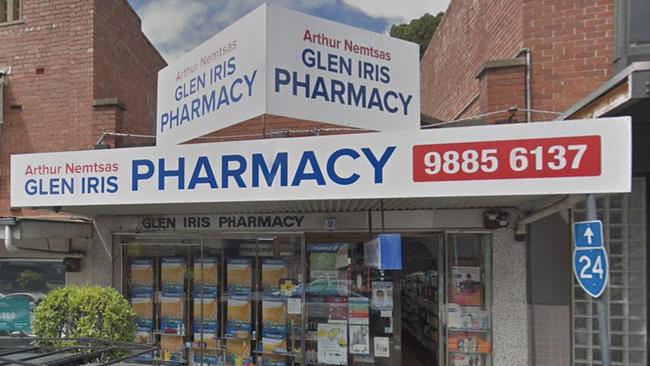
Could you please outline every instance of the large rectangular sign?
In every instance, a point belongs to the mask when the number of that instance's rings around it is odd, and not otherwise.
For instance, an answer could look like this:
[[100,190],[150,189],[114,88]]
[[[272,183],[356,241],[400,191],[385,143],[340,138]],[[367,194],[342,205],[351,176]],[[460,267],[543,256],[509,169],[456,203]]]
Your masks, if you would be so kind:
[[270,114],[378,131],[417,129],[420,121],[419,57],[418,46],[413,43],[310,16],[266,3],[161,71],[158,80],[157,145],[175,145],[263,114]]
[[18,207],[217,202],[427,197],[491,196],[629,192],[631,182],[631,125],[628,117],[591,120],[451,128],[422,131],[408,131],[183,145],[170,149],[153,147],[21,155],[12,156],[11,192],[12,206]]

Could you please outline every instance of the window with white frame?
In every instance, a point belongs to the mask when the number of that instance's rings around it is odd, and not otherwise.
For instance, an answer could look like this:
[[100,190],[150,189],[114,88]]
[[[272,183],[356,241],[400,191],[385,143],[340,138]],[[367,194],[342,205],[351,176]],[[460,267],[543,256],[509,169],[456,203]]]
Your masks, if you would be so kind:
[[5,24],[17,22],[22,20],[22,0],[0,0],[0,25]]

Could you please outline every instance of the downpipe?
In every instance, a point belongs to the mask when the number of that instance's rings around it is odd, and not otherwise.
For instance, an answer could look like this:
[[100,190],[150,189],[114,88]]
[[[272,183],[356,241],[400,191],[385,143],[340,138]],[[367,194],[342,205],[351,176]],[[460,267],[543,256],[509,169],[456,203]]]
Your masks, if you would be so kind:
[[4,242],[6,250],[10,253],[15,253],[19,251],[19,248],[17,247],[13,244],[12,227],[11,225],[4,225]]

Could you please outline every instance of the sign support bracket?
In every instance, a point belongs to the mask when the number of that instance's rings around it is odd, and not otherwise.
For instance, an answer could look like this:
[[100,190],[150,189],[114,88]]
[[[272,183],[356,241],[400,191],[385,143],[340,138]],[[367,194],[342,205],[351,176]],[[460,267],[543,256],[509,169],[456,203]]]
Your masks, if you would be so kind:
[[[607,306],[605,298],[601,295],[596,301],[597,309],[597,317],[599,325],[599,336],[601,352],[602,366],[610,366],[611,360],[609,342],[609,318],[607,310]],[[586,209],[587,207],[586,218],[588,220],[597,220],[596,199],[594,194],[588,194],[587,196]]]

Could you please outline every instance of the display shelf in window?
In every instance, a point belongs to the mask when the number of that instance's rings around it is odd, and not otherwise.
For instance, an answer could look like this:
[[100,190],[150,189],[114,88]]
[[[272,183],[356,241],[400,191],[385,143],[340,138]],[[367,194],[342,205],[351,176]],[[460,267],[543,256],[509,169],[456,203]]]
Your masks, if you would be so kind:
[[460,332],[450,332],[447,342],[449,351],[452,352],[468,353],[487,354],[491,354],[491,343],[487,339],[485,334],[470,332],[458,331]]
[[483,355],[476,354],[460,353],[455,353],[450,355],[449,360],[449,366],[486,366]]
[[488,311],[484,310],[479,307],[469,306],[460,306],[456,304],[447,304],[447,312],[448,326],[451,330],[475,332],[487,332],[490,328]]
[[187,360],[184,346],[186,337],[189,330],[187,326],[189,317],[187,314],[190,299],[187,298],[188,294],[186,290],[186,257],[162,257],[160,260],[160,266],[159,327],[156,333],[160,336],[159,341],[161,352],[160,359],[185,364]]
[[177,362],[178,363],[186,363],[187,361],[185,358],[184,340],[183,337],[177,336],[170,336],[166,334],[161,335],[160,342],[161,356],[160,360]]
[[402,329],[424,347],[437,352],[438,348],[438,341],[437,343],[439,325],[438,312],[438,277],[436,271],[425,271],[408,274],[402,280]]
[[184,336],[186,333],[186,329],[184,313],[184,304],[185,300],[183,297],[169,296],[161,296],[160,303],[160,334],[169,335],[177,335]]
[[[131,305],[135,315],[134,319],[136,328],[134,342],[139,343],[153,343],[154,327],[154,267],[152,258],[139,258],[131,260],[129,268],[130,274],[129,286],[131,299]],[[142,361],[150,361],[153,357],[153,353],[138,356],[137,360]]]

